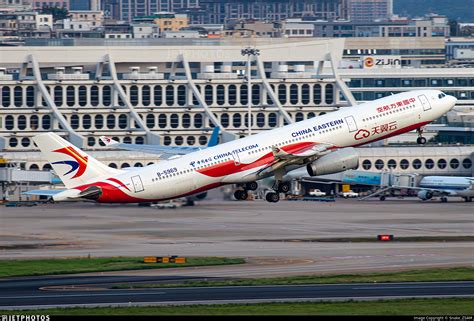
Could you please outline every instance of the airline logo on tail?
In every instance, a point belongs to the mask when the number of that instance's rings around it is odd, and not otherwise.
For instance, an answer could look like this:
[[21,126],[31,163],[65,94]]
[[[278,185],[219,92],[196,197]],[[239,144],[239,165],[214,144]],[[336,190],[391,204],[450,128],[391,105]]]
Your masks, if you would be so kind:
[[77,170],[76,174],[71,178],[76,178],[83,175],[87,168],[88,161],[88,157],[80,155],[73,147],[70,146],[59,149],[52,151],[54,152],[66,154],[75,160],[58,161],[51,164],[65,164],[71,166],[71,169],[63,175],[67,175]]

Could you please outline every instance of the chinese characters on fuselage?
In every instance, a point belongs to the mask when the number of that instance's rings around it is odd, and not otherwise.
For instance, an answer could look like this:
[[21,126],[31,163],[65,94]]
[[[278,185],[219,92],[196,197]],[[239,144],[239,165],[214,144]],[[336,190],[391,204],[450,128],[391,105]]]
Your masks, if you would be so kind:
[[413,103],[417,100],[414,98],[411,98],[407,99],[393,103],[389,105],[385,105],[383,106],[377,107],[377,112],[380,113],[381,113],[398,108],[409,105],[412,103]]

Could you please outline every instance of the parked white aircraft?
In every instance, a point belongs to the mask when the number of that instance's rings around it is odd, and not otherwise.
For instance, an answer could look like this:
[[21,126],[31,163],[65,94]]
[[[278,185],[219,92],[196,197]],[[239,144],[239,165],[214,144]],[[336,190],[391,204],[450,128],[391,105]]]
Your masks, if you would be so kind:
[[423,200],[428,200],[434,197],[440,197],[441,202],[447,202],[449,197],[462,197],[467,202],[472,202],[474,195],[474,178],[468,177],[444,176],[427,176],[422,178],[422,179],[417,187],[413,186],[400,186],[396,185],[388,186],[359,200],[363,200],[380,195],[380,200],[382,201],[386,200],[386,195],[395,190],[409,190],[418,191],[417,196]]
[[276,203],[279,199],[279,192],[288,192],[289,184],[281,180],[287,171],[306,166],[309,175],[324,175],[358,167],[358,155],[354,147],[417,129],[419,133],[418,143],[425,143],[426,139],[421,136],[423,126],[442,116],[455,105],[456,99],[437,90],[422,90],[396,94],[370,102],[348,108],[237,140],[201,150],[189,148],[174,148],[167,146],[155,146],[156,151],[165,151],[169,158],[156,164],[130,170],[120,170],[111,168],[88,155],[53,133],[40,134],[34,137],[34,141],[47,158],[67,189],[51,196],[55,201],[76,200],[91,200],[108,203],[128,203],[147,202],[177,198],[202,192],[226,184],[241,184],[243,188],[237,190],[234,195],[238,199],[247,199],[247,190],[255,190],[259,179],[275,176],[274,190],[266,194],[267,201]]
[[452,196],[462,197],[467,202],[471,202],[474,195],[474,178],[468,177],[433,176],[426,176],[421,180],[418,188],[411,188],[418,190],[418,197],[423,200],[427,200],[440,195],[442,202],[447,202],[447,197]]

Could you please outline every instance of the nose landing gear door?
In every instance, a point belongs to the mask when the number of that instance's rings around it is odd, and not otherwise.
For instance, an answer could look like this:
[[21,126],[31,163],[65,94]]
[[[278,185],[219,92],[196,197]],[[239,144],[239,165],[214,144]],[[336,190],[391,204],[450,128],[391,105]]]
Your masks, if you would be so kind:
[[145,190],[144,189],[142,181],[139,175],[131,177],[131,178],[133,185],[135,193],[141,192]]

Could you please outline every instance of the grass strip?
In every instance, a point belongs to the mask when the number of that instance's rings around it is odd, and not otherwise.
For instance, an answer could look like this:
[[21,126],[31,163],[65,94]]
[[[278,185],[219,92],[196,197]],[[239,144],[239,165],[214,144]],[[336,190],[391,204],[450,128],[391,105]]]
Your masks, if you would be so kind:
[[357,274],[318,275],[283,277],[272,278],[250,279],[226,280],[208,280],[204,281],[196,280],[191,280],[180,282],[152,284],[119,284],[113,287],[122,289],[129,288],[147,288],[170,287],[193,287],[216,286],[251,286],[274,285],[290,285],[313,284],[357,283],[392,282],[417,282],[440,281],[463,281],[474,280],[474,268],[466,267],[460,267],[458,268],[441,268],[421,269],[397,272],[363,273]]
[[1,315],[115,315],[180,315],[298,315],[423,315],[474,315],[474,299],[466,298],[444,298],[442,299],[412,299],[365,301],[329,302],[270,303],[252,304],[193,305],[141,307],[129,307],[81,308],[72,308],[8,311],[0,311]]
[[143,257],[110,257],[108,258],[71,258],[49,259],[15,260],[0,260],[0,278],[5,277],[52,275],[76,273],[129,270],[148,269],[173,268],[199,266],[238,264],[246,263],[244,259],[238,258],[208,257],[188,257],[185,264],[163,263],[143,263]]

